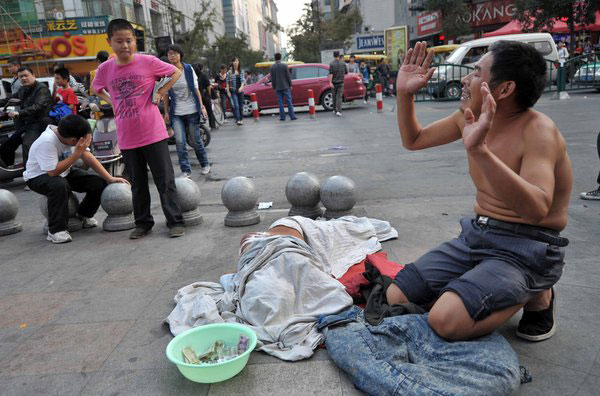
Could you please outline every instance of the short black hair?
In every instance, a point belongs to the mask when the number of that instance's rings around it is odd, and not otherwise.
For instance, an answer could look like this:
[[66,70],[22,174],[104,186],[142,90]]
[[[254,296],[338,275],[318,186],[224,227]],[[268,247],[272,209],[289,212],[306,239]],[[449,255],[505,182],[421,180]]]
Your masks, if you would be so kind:
[[340,54],[339,51],[334,51],[333,53],[333,57],[336,58],[338,58]]
[[227,69],[227,66],[225,64],[221,64],[219,68],[220,70]]
[[514,81],[516,85],[515,99],[521,111],[525,111],[536,103],[545,88],[547,80],[547,63],[543,56],[531,45],[516,41],[501,40],[491,45],[489,49],[493,57],[490,72],[491,76],[490,81],[490,87],[492,88],[504,81]]
[[124,19],[117,18],[110,21],[107,27],[107,31],[108,39],[110,40],[116,31],[125,30],[130,30],[135,37],[135,32],[133,27],[130,22]]
[[166,53],[170,52],[168,51],[173,51],[179,53],[180,57],[180,61],[183,61],[184,55],[184,51],[182,47],[180,45],[176,44],[171,44],[167,46]]
[[96,56],[96,60],[102,63],[108,60],[109,57],[109,53],[106,51],[102,50],[98,52]]
[[68,80],[69,80],[70,74],[68,69],[64,67],[60,67],[54,71],[54,73],[60,75],[63,79]]
[[277,60],[281,60],[282,58],[282,57],[281,53],[278,52],[274,54],[274,59]]
[[19,58],[15,57],[8,59],[7,64],[14,65],[21,65],[21,62]]
[[92,132],[89,122],[80,115],[72,114],[66,116],[59,121],[58,126],[58,133],[64,138],[76,138],[78,139],[84,137]]
[[27,71],[32,74],[35,75],[31,67],[27,66],[22,66],[18,69],[17,73],[25,71]]
[[350,55],[350,57],[348,58],[353,59],[354,58],[355,60],[355,55]]
[[58,68],[66,68],[66,66],[64,62],[55,62],[54,64],[53,62],[52,69],[54,70]]

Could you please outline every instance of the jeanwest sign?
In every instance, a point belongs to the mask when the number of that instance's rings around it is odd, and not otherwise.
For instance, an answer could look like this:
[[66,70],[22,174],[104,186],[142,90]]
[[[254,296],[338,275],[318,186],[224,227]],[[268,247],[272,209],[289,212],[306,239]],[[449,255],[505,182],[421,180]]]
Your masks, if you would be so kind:
[[492,1],[471,5],[471,11],[461,17],[462,21],[469,24],[474,27],[497,24],[505,22],[509,22],[512,18],[516,11],[513,1],[509,0],[500,0],[498,1]]

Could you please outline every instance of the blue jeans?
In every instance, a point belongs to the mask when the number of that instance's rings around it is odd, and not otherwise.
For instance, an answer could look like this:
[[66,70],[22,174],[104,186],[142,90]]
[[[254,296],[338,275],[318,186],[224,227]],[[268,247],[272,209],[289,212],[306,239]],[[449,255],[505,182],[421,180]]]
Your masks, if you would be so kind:
[[287,102],[288,111],[289,115],[292,120],[296,119],[293,106],[291,92],[289,88],[284,90],[277,90],[276,93],[278,98],[280,117],[281,120],[285,120],[286,116],[283,99],[285,98]]
[[241,93],[231,93],[230,101],[232,106],[234,117],[236,121],[242,121],[243,117],[243,108],[244,96],[243,92]]
[[186,137],[188,130],[194,131],[194,139],[196,143],[195,153],[202,167],[208,166],[207,154],[204,147],[200,130],[200,117],[198,113],[191,113],[193,114],[181,115],[174,115],[172,120],[171,120],[174,131],[176,142],[176,147],[181,171],[184,172],[191,173],[191,166],[188,159]]
[[221,108],[224,116],[224,118],[226,118],[227,110],[226,104],[227,102],[227,92],[223,90],[221,90],[220,92],[219,90],[219,95]]
[[327,350],[334,363],[347,373],[354,384],[360,389],[371,395],[504,395],[512,393],[520,385],[520,369],[517,355],[506,340],[496,332],[470,341],[449,342],[439,337],[430,327],[427,322],[428,315],[405,315],[385,318],[379,326],[369,325],[365,320],[363,311],[356,306],[341,313],[320,318],[317,327],[324,333]]

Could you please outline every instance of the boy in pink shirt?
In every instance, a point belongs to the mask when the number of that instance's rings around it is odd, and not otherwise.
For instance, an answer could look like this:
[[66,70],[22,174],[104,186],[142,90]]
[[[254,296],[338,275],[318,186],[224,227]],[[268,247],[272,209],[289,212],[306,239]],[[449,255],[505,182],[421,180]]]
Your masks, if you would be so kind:
[[[136,40],[132,25],[124,19],[113,19],[107,27],[108,41],[116,56],[100,65],[93,82],[93,88],[101,98],[112,104],[115,116],[119,146],[122,152],[126,170],[131,180],[136,228],[130,235],[130,239],[138,239],[149,233],[154,225],[154,221],[150,211],[150,194],[148,185],[147,166],[149,167],[160,196],[162,208],[166,218],[170,237],[178,237],[184,235],[184,224],[181,210],[177,201],[173,169],[167,143],[168,136],[164,122],[156,105],[180,77],[181,71],[153,56],[136,54]],[[155,82],[164,77],[171,77],[170,81],[165,84],[153,95]]]

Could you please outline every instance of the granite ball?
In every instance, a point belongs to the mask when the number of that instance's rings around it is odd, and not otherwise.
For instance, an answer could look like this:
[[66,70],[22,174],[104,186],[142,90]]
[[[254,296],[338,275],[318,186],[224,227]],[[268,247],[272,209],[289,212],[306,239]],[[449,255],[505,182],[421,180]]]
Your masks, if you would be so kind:
[[231,211],[244,211],[254,209],[258,201],[258,196],[253,182],[249,178],[238,176],[240,177],[235,177],[227,181],[222,187],[221,196],[223,204]]
[[226,226],[237,227],[252,225],[260,222],[260,216],[256,210],[256,206],[258,201],[258,195],[253,182],[249,179],[245,177],[234,177],[226,182],[223,186],[221,192],[221,198],[223,203],[229,211],[225,217],[224,223]]
[[178,201],[182,212],[190,211],[196,209],[200,205],[201,201],[201,194],[199,186],[195,182],[188,178],[184,177],[180,177],[175,179]]
[[355,193],[356,187],[354,182],[346,176],[337,175],[329,178],[324,182],[321,188],[321,201],[326,208],[325,218],[335,218],[352,214],[352,209],[356,203],[356,197]]
[[133,202],[131,186],[124,183],[112,183],[107,186],[102,193],[101,198],[101,205],[108,215],[126,215],[133,212]]
[[0,189],[0,236],[13,234],[22,231],[22,224],[15,221],[17,215],[19,210],[19,204],[15,195],[11,192],[4,189]]

